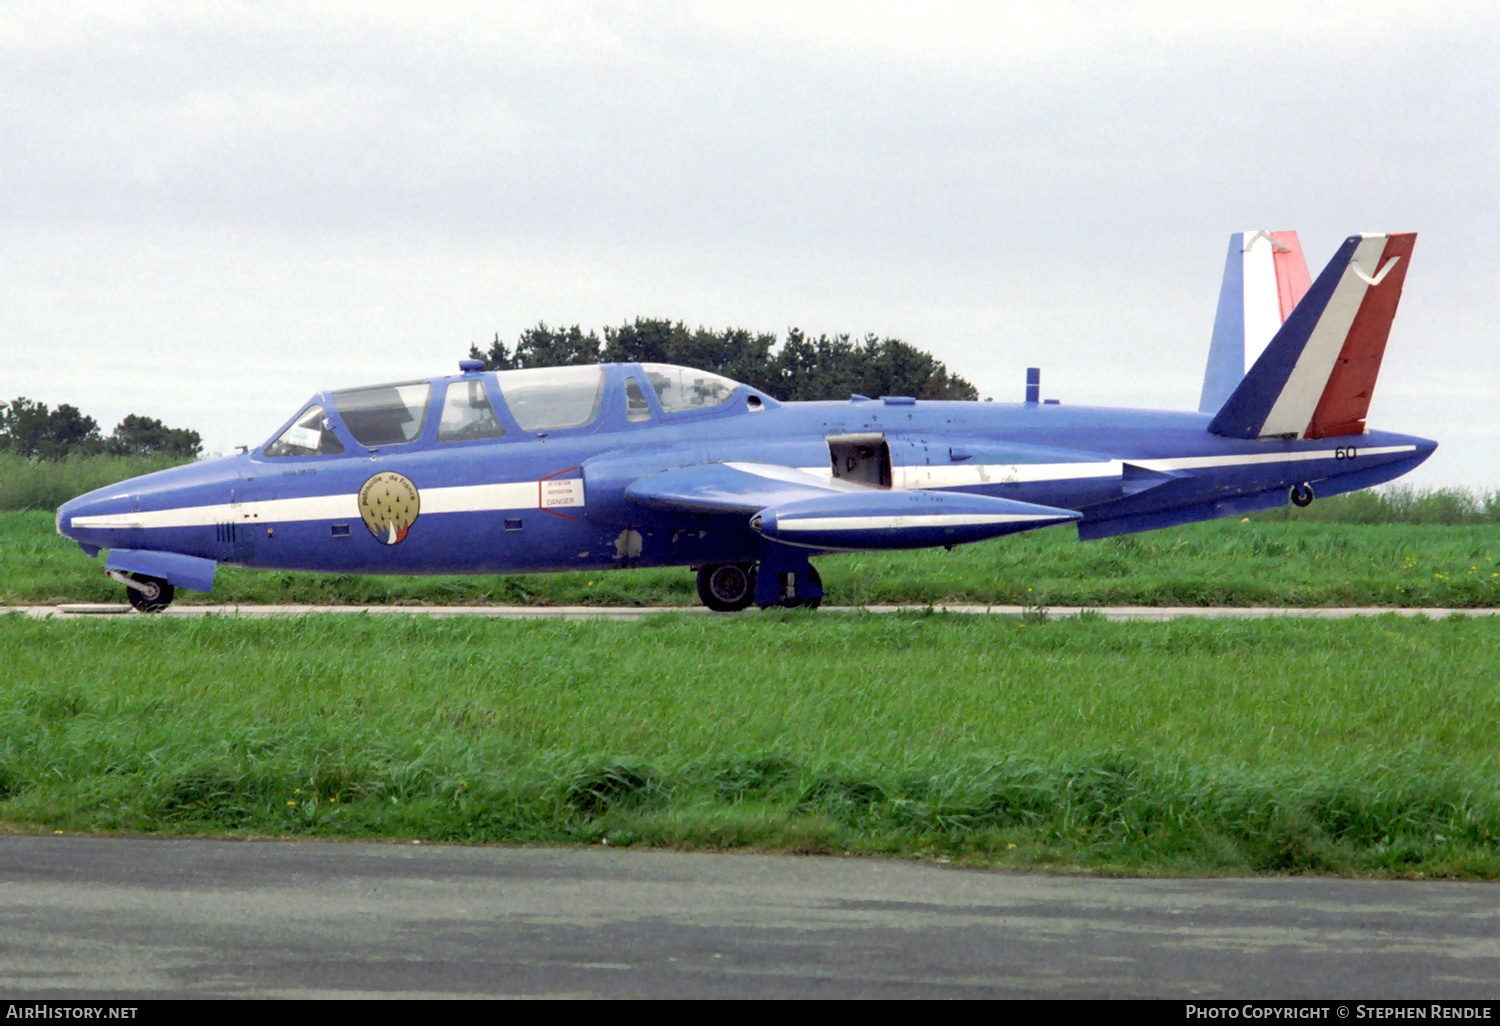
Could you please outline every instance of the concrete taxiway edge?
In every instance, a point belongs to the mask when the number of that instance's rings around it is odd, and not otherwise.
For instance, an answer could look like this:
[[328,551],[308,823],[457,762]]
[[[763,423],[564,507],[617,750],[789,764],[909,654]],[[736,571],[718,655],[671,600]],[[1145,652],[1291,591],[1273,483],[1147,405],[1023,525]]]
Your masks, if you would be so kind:
[[[1340,619],[1389,615],[1438,619],[1454,616],[1492,616],[1500,612],[1497,608],[1324,607],[1320,608],[1247,607],[1089,607],[1055,606],[1044,608],[1001,605],[939,604],[824,607],[821,613],[869,612],[876,613],[931,611],[973,615],[1022,616],[1044,614],[1050,618],[1096,615],[1112,621],[1167,621],[1180,618],[1239,619],[1295,618]],[[252,618],[330,614],[399,615],[437,617],[469,616],[512,619],[635,620],[666,612],[697,616],[725,616],[702,607],[510,606],[176,605],[157,616],[186,617],[212,615]],[[75,619],[138,615],[125,604],[61,604],[0,607],[0,614],[13,613],[36,619]]]

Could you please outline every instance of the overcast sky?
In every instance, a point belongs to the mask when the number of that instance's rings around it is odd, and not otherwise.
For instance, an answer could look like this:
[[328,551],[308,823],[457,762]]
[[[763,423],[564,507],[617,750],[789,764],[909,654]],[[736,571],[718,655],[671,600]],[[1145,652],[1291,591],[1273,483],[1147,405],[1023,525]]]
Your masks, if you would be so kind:
[[210,452],[261,442],[315,390],[452,372],[471,344],[514,339],[537,321],[597,330],[645,315],[705,326],[895,336],[931,352],[989,396],[1018,401],[1028,365],[1043,366],[1043,395],[1078,404],[1195,408],[1229,233],[1249,229],[1298,230],[1314,276],[1348,233],[1417,230],[1419,237],[1369,423],[1435,438],[1444,446],[1409,483],[1500,488],[1499,288],[1493,282],[1500,231],[1500,6],[1488,1],[990,3],[500,2],[9,0],[0,9],[0,212],[6,258],[0,281],[0,402],[17,395],[80,407],[108,432],[128,412],[199,430]]

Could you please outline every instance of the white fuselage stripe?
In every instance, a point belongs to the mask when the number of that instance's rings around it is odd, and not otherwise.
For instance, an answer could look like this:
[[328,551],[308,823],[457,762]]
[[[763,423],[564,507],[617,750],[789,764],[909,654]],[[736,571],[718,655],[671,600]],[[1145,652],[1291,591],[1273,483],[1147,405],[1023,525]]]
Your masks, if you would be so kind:
[[[120,529],[125,528],[172,528],[206,526],[227,523],[282,523],[302,521],[353,521],[361,519],[357,492],[319,496],[263,500],[232,504],[220,504],[73,518],[74,528]],[[419,514],[534,509],[540,506],[540,488],[536,480],[510,483],[430,488],[419,492]]]
[[984,526],[1009,523],[1064,519],[1060,516],[1005,514],[903,514],[890,516],[804,517],[777,520],[776,534],[818,531],[846,531],[880,529],[897,529],[963,526]]
[[[1338,458],[1335,450],[1306,450],[1292,452],[1182,457],[1160,459],[1128,460],[1131,464],[1150,470],[1165,472],[1175,470],[1183,470],[1278,463],[1287,463]],[[1342,448],[1367,456],[1386,455],[1417,451],[1414,445],[1364,448],[1356,446]]]
[[[897,490],[913,490],[923,488],[950,488],[994,484],[1029,483],[1072,480],[1120,478],[1123,468],[1120,460],[1093,462],[992,464],[892,465],[893,487]],[[802,467],[800,471],[825,483],[834,480],[828,467]]]

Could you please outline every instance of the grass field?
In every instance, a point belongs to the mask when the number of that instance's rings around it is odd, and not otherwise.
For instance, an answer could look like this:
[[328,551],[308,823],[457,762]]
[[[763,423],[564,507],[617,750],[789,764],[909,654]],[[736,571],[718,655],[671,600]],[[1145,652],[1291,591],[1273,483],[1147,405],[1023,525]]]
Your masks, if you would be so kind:
[[25,829],[398,837],[459,841],[643,844],[938,856],[1000,865],[1128,872],[1324,872],[1493,878],[1500,874],[1500,767],[1493,726],[1500,718],[1500,625],[1495,619],[1116,623],[1089,616],[1039,622],[941,615],[819,612],[707,618],[667,613],[636,623],[311,616],[261,621],[214,617],[52,622],[0,617],[0,821]]

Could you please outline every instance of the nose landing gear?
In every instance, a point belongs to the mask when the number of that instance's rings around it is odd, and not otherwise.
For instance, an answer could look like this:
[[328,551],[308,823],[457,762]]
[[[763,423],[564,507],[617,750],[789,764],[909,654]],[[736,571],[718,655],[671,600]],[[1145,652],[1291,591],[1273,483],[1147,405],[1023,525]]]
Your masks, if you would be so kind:
[[135,610],[145,613],[154,613],[163,611],[171,604],[175,596],[175,590],[172,584],[162,579],[142,574],[126,573],[117,570],[105,571],[109,577],[125,585],[127,598],[130,604]]

